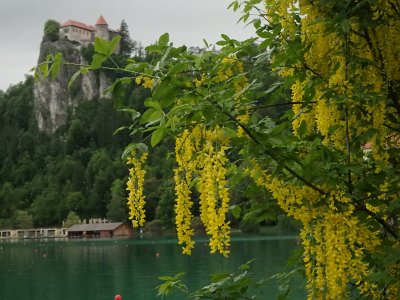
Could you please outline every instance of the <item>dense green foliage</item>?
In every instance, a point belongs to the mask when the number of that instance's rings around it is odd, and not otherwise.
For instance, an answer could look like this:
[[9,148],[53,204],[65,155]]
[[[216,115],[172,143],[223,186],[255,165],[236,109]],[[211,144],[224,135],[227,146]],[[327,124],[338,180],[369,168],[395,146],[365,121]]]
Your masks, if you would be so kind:
[[[119,127],[129,122],[130,116],[126,113],[114,111],[113,99],[94,99],[90,101],[81,101],[69,119],[68,124],[50,136],[38,131],[34,113],[33,88],[33,78],[28,77],[25,82],[12,86],[5,92],[0,94],[0,174],[0,228],[60,225],[72,211],[81,219],[105,217],[115,221],[127,220],[127,216],[125,183],[127,174],[125,163],[121,158],[122,150],[130,140],[128,133],[123,131],[115,135],[113,133]],[[160,168],[149,169],[149,174],[155,174],[149,177],[149,206],[150,218],[154,217],[161,194],[160,190],[165,188],[160,183],[161,177],[166,176],[161,168],[164,163],[165,149],[157,149],[159,158],[154,157],[155,162]],[[142,102],[148,93],[142,87],[136,86],[131,89],[129,94],[134,96],[125,98],[126,103],[135,106],[135,102]],[[163,201],[173,202],[173,194],[171,199]],[[160,207],[159,214],[163,213]]]
[[[194,231],[190,224],[200,205],[200,218],[210,236],[211,253],[229,254],[230,223],[227,216],[229,208],[233,216],[239,217],[247,205],[240,199],[246,194],[247,186],[243,190],[236,188],[249,179],[266,193],[266,198],[257,196],[250,203],[247,220],[261,221],[275,206],[270,203],[270,193],[283,211],[300,223],[301,265],[306,277],[308,299],[398,299],[400,289],[399,232],[399,192],[400,180],[399,165],[400,75],[398,65],[400,23],[398,3],[387,1],[314,1],[251,0],[232,2],[233,10],[243,9],[242,19],[246,22],[251,16],[260,43],[257,56],[250,53],[255,39],[240,42],[223,35],[217,44],[222,47],[220,52],[207,51],[192,53],[184,46],[175,48],[164,33],[156,44],[145,48],[158,60],[145,63],[127,59],[127,66],[115,68],[129,75],[115,80],[109,91],[119,94],[134,82],[152,90],[151,98],[145,99],[146,112],[124,108],[132,113],[131,134],[136,137],[125,152],[140,175],[130,172],[130,194],[128,198],[132,215],[143,224],[144,218],[143,173],[140,164],[146,160],[147,144],[153,147],[172,136],[176,138],[176,166],[174,175],[176,195],[176,226],[183,253],[190,254],[195,244],[191,237]],[[81,69],[82,73],[101,68],[101,64],[112,56],[113,42],[102,42],[94,45],[96,63]],[[266,70],[269,61],[279,76],[269,87],[262,87],[263,77],[250,81],[255,70]],[[263,110],[278,106],[286,106],[284,114],[277,120]],[[166,279],[166,288],[179,281],[179,276]],[[286,95],[286,103],[277,103],[274,95]],[[115,98],[117,107],[122,107],[123,98]],[[199,196],[192,192],[193,187],[197,188]]]
[[44,26],[44,36],[47,40],[52,41],[57,41],[59,38],[59,33],[60,23],[54,20],[47,20]]
[[[126,183],[127,169],[125,163],[121,158],[122,151],[132,140],[131,134],[134,127],[124,126],[137,118],[136,111],[142,113],[146,110],[145,99],[149,97],[150,91],[139,85],[120,86],[114,89],[113,99],[78,100],[79,104],[71,114],[67,124],[50,136],[38,131],[34,114],[33,79],[29,77],[25,82],[14,86],[4,93],[0,94],[0,140],[8,142],[0,144],[0,227],[5,228],[29,226],[30,222],[35,226],[61,225],[73,212],[74,219],[105,218],[115,221],[127,220],[126,195]],[[164,227],[174,227],[174,204],[175,198],[173,178],[174,158],[173,148],[174,144],[173,139],[167,139],[162,145],[150,150],[152,154],[146,167],[147,172],[145,188],[147,204],[147,220],[160,219]],[[233,224],[245,230],[257,231],[260,222],[275,223],[280,212],[271,201],[272,209],[266,209],[257,204],[264,199],[270,199],[268,194],[258,189],[251,181],[245,182],[237,182],[237,188],[232,190],[235,196],[233,204],[242,211],[243,218],[239,220],[232,219]],[[272,81],[269,65],[261,64],[259,68],[252,70],[250,79],[261,78],[265,87]],[[131,59],[126,55],[112,55],[113,61],[121,65],[125,64]],[[94,53],[93,45],[82,49],[82,54],[89,63]],[[135,57],[135,61],[149,62],[160,57],[155,53],[142,57]],[[122,69],[106,73],[113,79],[123,78],[126,73]],[[279,116],[281,112],[278,105],[269,112],[272,116]],[[257,55],[257,46],[249,45],[248,54]],[[142,138],[151,137],[145,132],[140,132]],[[108,61],[104,65],[112,66],[112,62]],[[24,217],[27,221],[21,222]],[[113,133],[119,128],[118,133]]]

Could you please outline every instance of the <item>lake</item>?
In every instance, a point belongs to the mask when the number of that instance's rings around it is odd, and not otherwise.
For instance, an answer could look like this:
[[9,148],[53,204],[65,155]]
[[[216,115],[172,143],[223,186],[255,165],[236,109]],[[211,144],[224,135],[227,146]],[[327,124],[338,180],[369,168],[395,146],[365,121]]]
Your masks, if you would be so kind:
[[[229,258],[210,254],[206,239],[196,240],[196,246],[191,256],[182,255],[175,239],[141,240],[137,239],[115,240],[52,240],[42,241],[38,240],[8,241],[0,241],[0,300],[39,300],[53,299],[60,300],[69,299],[77,300],[82,299],[113,300],[115,294],[121,294],[123,300],[146,300],[157,299],[155,287],[162,282],[157,277],[165,275],[174,275],[180,272],[186,272],[183,280],[191,289],[200,287],[209,282],[209,274],[215,272],[236,272],[238,266],[252,259],[257,259],[252,264],[252,271],[257,279],[283,271],[289,254],[296,246],[296,235],[259,236],[241,236],[232,238],[231,254]],[[272,283],[264,289],[264,295],[258,299],[276,299],[277,283]],[[186,299],[178,291],[174,295],[164,299]],[[295,299],[306,298],[301,291]]]

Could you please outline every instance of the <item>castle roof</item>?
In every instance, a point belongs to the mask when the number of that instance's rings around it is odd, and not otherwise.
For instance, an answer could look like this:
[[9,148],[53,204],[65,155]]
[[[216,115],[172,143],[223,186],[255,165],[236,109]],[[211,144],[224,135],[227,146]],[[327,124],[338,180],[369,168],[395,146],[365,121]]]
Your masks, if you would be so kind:
[[98,20],[97,19],[96,25],[108,25],[107,21],[106,21],[102,15],[101,15]]
[[74,26],[75,27],[83,29],[90,31],[94,31],[97,29],[94,26],[88,25],[85,24],[74,20],[68,20],[67,22],[63,23],[60,27]]

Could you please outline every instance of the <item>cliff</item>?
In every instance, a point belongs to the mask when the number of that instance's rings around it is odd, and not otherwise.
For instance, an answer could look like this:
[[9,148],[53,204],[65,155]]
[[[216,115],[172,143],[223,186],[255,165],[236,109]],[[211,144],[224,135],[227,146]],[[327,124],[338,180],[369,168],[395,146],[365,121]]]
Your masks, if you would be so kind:
[[[56,79],[44,78],[35,81],[34,88],[34,106],[35,114],[39,129],[47,133],[52,133],[61,126],[66,124],[68,118],[68,114],[77,106],[80,101],[84,101],[103,96],[102,91],[111,83],[105,74],[92,72],[77,79],[72,86],[68,89],[68,82],[74,73],[78,70],[78,66],[68,65],[62,65],[59,74]],[[40,46],[40,52],[38,62],[43,62],[48,54],[60,52],[63,54],[63,60],[75,64],[87,64],[81,53],[81,44],[65,40],[59,40],[54,42],[43,40]]]

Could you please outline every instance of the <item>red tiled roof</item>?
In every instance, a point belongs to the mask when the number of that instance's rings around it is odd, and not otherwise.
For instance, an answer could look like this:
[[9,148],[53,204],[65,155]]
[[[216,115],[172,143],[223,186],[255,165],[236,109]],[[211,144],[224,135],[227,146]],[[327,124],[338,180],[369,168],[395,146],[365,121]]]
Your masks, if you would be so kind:
[[84,29],[90,31],[94,31],[97,29],[94,26],[88,25],[85,24],[77,21],[72,20],[68,20],[68,21],[62,24],[61,27],[73,26],[76,27]]
[[101,15],[98,20],[97,19],[96,25],[108,25],[108,24],[102,15]]

